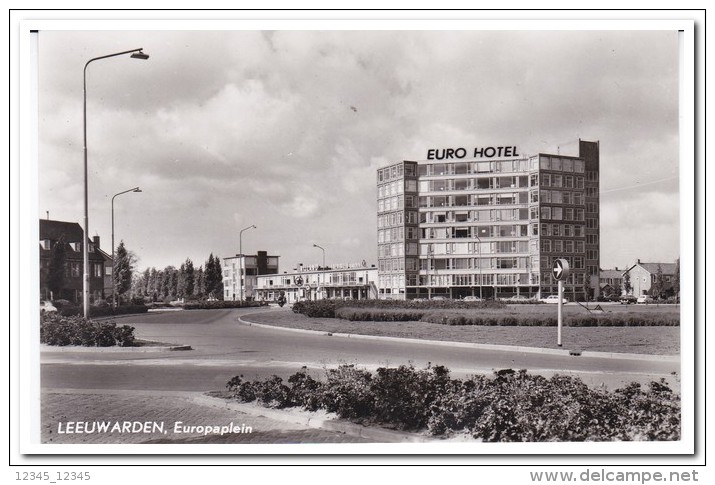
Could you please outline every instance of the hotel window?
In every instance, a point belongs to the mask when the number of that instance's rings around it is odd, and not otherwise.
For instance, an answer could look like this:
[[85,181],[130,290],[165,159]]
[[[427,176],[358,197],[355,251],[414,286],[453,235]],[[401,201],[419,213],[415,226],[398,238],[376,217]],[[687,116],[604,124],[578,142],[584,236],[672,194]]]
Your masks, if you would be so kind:
[[545,170],[549,170],[551,167],[550,159],[548,157],[542,156],[540,158],[540,169]]
[[563,204],[566,204],[571,205],[572,203],[572,192],[568,191],[566,191],[562,193],[563,199]]
[[[569,224],[565,224],[563,227],[563,235],[569,237],[571,237],[573,234],[573,225]],[[567,212],[570,209],[566,209]]]
[[576,215],[576,220],[579,221],[584,221],[585,219],[585,214],[583,209],[576,209],[575,213]]
[[594,171],[587,171],[586,173],[586,177],[588,181],[597,182],[598,180],[598,172]]
[[562,168],[564,172],[572,172],[573,170],[573,161],[570,159],[562,159],[562,164],[563,164]]
[[551,240],[549,239],[542,239],[541,242],[541,250],[544,252],[551,252]]
[[584,161],[580,160],[574,160],[574,172],[581,173],[585,172],[584,171]]
[[539,179],[538,174],[531,174],[529,177],[529,186],[532,187],[538,187],[539,183]]
[[537,207],[530,207],[530,220],[538,220],[539,218],[539,208]]
[[546,203],[551,203],[551,191],[547,190],[541,190],[540,192],[540,196],[541,202]]
[[574,250],[574,241],[572,240],[566,240],[565,243],[565,252],[570,253],[572,253]]
[[414,176],[415,174],[415,166],[411,164],[405,164],[404,167],[404,174],[408,176]]
[[579,253],[583,253],[585,249],[584,248],[584,241],[580,240],[576,240],[578,241],[575,241],[575,252]]
[[573,215],[574,213],[572,208],[565,208],[564,217],[565,220],[573,220]]
[[551,235],[554,236],[561,236],[561,225],[559,224],[551,224]]
[[414,192],[417,190],[417,181],[415,180],[405,180],[405,191]]
[[554,252],[561,253],[563,252],[563,244],[562,240],[558,239],[556,240],[554,240],[553,249]]
[[576,256],[573,258],[574,262],[574,269],[582,269],[584,266],[584,258],[581,256]]
[[579,189],[583,189],[584,187],[584,177],[577,177],[575,178],[576,188]]
[[563,176],[558,174],[554,174],[552,178],[552,185],[553,187],[557,187],[559,188],[563,186]]
[[541,235],[544,236],[550,236],[551,234],[551,224],[543,223],[541,225]]
[[551,186],[551,175],[549,174],[542,173],[541,176],[541,185],[544,186]]
[[573,195],[573,204],[576,205],[583,205],[583,194],[579,192],[574,192]]
[[563,218],[563,211],[561,207],[553,207],[552,210],[552,219],[557,220],[562,220]]
[[586,221],[586,227],[589,229],[597,229],[598,227],[598,219],[592,218],[587,218]]
[[561,159],[559,158],[552,158],[551,161],[551,170],[557,171],[561,171],[562,170],[562,166]]
[[551,194],[551,202],[554,203],[559,204],[563,203],[562,195],[562,191],[552,191]]

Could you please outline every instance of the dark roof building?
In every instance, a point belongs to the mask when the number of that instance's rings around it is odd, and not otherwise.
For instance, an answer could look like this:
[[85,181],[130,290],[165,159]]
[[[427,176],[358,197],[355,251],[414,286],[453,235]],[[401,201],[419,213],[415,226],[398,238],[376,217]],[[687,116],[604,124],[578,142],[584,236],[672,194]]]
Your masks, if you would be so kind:
[[[41,297],[45,299],[64,299],[77,303],[82,302],[83,280],[83,250],[88,247],[90,300],[105,298],[107,294],[105,279],[107,265],[111,270],[111,259],[107,254],[100,250],[100,240],[99,235],[83,244],[84,235],[82,227],[78,223],[40,219],[40,255],[40,287]],[[59,258],[61,262],[61,269],[54,268],[52,262],[53,250],[62,252],[64,256]],[[50,275],[51,271],[56,271],[56,283],[50,283]],[[61,243],[61,247],[56,246]]]

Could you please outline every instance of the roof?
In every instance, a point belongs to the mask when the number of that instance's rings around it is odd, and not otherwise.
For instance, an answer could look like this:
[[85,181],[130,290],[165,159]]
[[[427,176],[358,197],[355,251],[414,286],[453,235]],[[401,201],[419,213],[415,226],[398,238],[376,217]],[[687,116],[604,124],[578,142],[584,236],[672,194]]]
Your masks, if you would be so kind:
[[60,236],[64,235],[66,242],[81,242],[84,236],[82,227],[78,223],[72,222],[57,221],[44,219],[40,219],[40,240],[44,240],[48,239],[54,241],[58,240]]
[[637,263],[627,270],[629,271],[636,266],[640,266],[648,272],[652,274],[656,274],[658,270],[658,266],[660,265],[663,275],[674,275],[676,270],[676,263]]
[[615,279],[622,278],[623,272],[624,271],[618,270],[602,270],[601,269],[599,277],[604,279],[608,278]]

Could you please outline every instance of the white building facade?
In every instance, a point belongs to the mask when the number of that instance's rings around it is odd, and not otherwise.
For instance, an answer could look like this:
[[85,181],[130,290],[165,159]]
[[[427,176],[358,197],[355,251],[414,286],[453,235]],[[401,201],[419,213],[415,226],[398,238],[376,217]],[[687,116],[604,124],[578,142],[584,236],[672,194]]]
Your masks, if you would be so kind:
[[291,304],[297,301],[331,299],[353,300],[376,299],[378,294],[377,289],[377,268],[368,266],[364,263],[334,265],[327,268],[316,266],[300,266],[292,272],[277,273],[257,276],[255,285],[253,289],[256,300],[262,301],[275,302],[281,295],[285,296],[287,303]]

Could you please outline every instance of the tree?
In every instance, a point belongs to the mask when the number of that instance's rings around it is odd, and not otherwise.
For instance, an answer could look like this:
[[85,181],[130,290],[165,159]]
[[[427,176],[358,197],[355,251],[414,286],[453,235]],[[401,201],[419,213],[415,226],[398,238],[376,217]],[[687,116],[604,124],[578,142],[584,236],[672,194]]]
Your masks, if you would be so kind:
[[584,277],[583,288],[585,302],[590,300],[591,292],[591,282],[590,275],[585,273]]
[[195,272],[194,296],[198,298],[202,298],[205,294],[205,276],[204,271],[202,266],[200,266]]
[[632,290],[631,280],[629,271],[624,272],[623,282],[623,286],[624,294],[630,294]]
[[114,291],[120,300],[131,288],[132,282],[132,275],[136,258],[129,252],[126,249],[123,241],[122,240],[117,248],[113,266],[114,282]]
[[651,287],[651,296],[657,299],[659,299],[663,293],[665,289],[665,284],[664,277],[661,265],[658,264],[656,273],[654,281]]
[[672,284],[673,284],[673,291],[676,298],[679,298],[680,290],[680,260],[679,257],[676,261],[676,266],[674,272]]
[[64,236],[62,234],[52,247],[48,269],[47,286],[52,293],[55,300],[61,297],[61,291],[65,284],[66,266],[66,244]]
[[205,265],[205,293],[208,295],[212,295],[217,298],[222,299],[223,293],[223,278],[220,258],[211,253],[208,260]]

